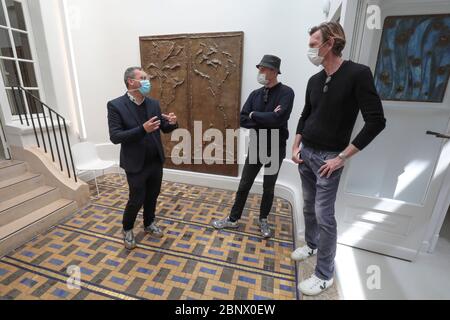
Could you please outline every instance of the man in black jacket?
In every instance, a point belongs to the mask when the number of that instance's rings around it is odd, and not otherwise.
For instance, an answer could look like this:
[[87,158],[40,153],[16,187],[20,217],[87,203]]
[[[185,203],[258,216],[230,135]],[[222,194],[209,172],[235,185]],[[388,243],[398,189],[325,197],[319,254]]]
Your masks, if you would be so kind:
[[[264,86],[252,92],[241,110],[240,123],[241,127],[256,130],[256,140],[250,140],[250,145],[257,145],[256,151],[250,147],[243,170],[234,205],[229,216],[223,219],[213,221],[212,225],[217,229],[230,228],[239,228],[238,221],[241,217],[249,192],[260,169],[264,166],[265,170],[263,185],[263,193],[258,224],[261,231],[261,235],[265,238],[271,238],[271,230],[267,219],[273,203],[275,185],[281,165],[286,155],[286,141],[289,136],[287,124],[293,107],[294,92],[290,87],[278,82],[278,74],[281,74],[280,69],[281,59],[272,55],[265,55],[258,66],[258,82]],[[279,147],[272,151],[271,137],[277,136],[272,135],[272,131],[278,131],[279,141],[275,144]],[[265,164],[261,156],[260,149],[265,149],[267,155],[273,160]],[[267,132],[266,144],[259,138]],[[274,173],[265,171],[271,171],[273,166]],[[257,159],[253,164],[252,158]],[[254,150],[258,155],[253,155]]]
[[136,244],[133,232],[134,224],[139,211],[144,205],[144,230],[152,236],[159,237],[163,236],[162,230],[155,223],[155,212],[157,200],[160,192],[165,158],[159,130],[169,133],[178,128],[176,115],[172,113],[168,115],[161,113],[159,101],[147,97],[151,89],[151,84],[147,74],[139,67],[132,67],[127,69],[124,75],[124,81],[127,88],[126,94],[107,103],[110,140],[115,144],[121,144],[120,159],[120,166],[125,170],[129,187],[129,200],[126,206],[123,217],[123,231],[125,247],[130,250],[135,248]]
[[[343,28],[337,22],[327,22],[311,29],[308,56],[311,62],[317,66],[322,65],[324,69],[310,78],[307,86],[305,105],[298,125],[293,149],[292,160],[299,165],[303,194],[303,210],[305,221],[305,235],[306,245],[295,250],[291,256],[293,260],[301,261],[317,254],[317,262],[314,274],[299,284],[299,290],[306,295],[318,295],[333,284],[334,272],[334,262],[337,240],[337,225],[335,217],[335,202],[340,179],[345,163],[348,159],[366,147],[385,127],[386,122],[380,98],[377,93],[370,68],[366,66],[346,60],[341,57],[346,42]],[[365,124],[363,128],[350,143],[352,133],[359,111],[361,111]]]

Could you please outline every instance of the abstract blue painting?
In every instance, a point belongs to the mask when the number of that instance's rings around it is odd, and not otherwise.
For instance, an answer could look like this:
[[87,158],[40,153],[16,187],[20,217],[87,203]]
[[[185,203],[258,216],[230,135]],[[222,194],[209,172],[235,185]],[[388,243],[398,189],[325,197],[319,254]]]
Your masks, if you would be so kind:
[[375,73],[375,83],[382,100],[394,100],[428,102],[443,102],[450,74],[450,14],[441,14],[439,15],[393,16],[385,18]]

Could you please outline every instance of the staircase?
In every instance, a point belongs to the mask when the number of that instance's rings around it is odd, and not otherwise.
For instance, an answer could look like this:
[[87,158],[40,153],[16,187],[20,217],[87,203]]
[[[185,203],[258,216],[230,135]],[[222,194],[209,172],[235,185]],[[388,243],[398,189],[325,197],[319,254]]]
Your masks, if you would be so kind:
[[27,162],[18,161],[2,160],[0,163],[0,257],[8,253],[34,237],[36,235],[48,229],[70,214],[77,210],[77,205],[75,201],[62,198],[58,188],[47,186],[43,175],[29,172]]

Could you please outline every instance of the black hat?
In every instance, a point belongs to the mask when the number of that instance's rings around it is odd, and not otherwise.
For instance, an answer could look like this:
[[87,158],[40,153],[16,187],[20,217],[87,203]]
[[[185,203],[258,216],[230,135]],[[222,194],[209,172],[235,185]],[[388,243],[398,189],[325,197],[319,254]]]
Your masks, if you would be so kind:
[[259,68],[261,66],[277,70],[279,75],[280,74],[282,73],[280,71],[281,59],[276,56],[272,55],[264,55],[264,56],[260,63],[255,67]]

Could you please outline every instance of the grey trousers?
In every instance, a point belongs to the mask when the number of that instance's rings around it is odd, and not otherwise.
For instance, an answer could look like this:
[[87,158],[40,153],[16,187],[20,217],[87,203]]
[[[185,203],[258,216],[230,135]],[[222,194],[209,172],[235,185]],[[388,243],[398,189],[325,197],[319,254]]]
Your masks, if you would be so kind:
[[308,246],[313,249],[318,249],[317,256],[317,264],[315,270],[315,275],[323,280],[330,280],[334,275],[334,261],[336,252],[337,238],[337,225],[335,217],[335,206],[336,196],[343,168],[336,171],[328,178],[326,176],[320,177],[319,170],[321,166],[325,164],[325,160],[329,160],[337,157],[340,152],[332,152],[313,149],[308,147],[302,146],[300,156],[304,162],[298,166],[302,183],[303,197],[304,201],[303,210],[305,221],[305,239]]

